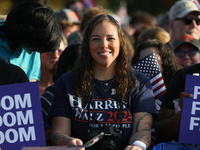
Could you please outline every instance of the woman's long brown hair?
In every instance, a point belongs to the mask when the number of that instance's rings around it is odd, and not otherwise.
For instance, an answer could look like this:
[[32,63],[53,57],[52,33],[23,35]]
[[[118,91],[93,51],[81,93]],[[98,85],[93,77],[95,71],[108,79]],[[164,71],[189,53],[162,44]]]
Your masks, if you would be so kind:
[[128,93],[135,85],[135,88],[137,88],[137,80],[133,73],[130,62],[128,62],[127,52],[126,48],[125,39],[123,32],[119,24],[114,18],[109,15],[102,14],[92,19],[88,24],[85,30],[84,35],[83,41],[81,47],[81,54],[74,71],[75,74],[74,79],[74,96],[77,96],[82,98],[87,94],[91,95],[92,93],[92,85],[91,85],[93,77],[93,65],[94,61],[90,53],[89,42],[92,30],[96,25],[105,21],[109,22],[116,27],[120,41],[120,49],[119,54],[117,58],[116,57],[117,61],[115,80],[116,95],[117,95],[122,92],[126,97]]

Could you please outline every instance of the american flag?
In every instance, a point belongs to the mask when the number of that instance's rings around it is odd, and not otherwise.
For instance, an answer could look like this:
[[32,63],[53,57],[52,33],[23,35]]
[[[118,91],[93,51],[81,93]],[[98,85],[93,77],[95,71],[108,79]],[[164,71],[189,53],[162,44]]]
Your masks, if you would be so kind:
[[160,108],[160,106],[162,102],[162,99],[166,90],[166,89],[162,75],[162,74],[159,67],[157,59],[154,52],[152,52],[152,53],[136,63],[136,64],[133,65],[133,67],[136,71],[144,73],[146,76],[150,78],[150,80],[152,87],[156,104],[156,108],[159,112]]
[[82,1],[86,8],[92,7],[96,7],[97,5],[95,1],[96,0],[82,0]]

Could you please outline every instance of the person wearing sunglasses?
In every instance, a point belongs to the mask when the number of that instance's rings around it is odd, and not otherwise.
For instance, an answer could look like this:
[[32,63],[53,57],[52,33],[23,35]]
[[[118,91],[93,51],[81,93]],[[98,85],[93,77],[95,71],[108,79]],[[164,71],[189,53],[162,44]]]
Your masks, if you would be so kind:
[[189,0],[178,0],[171,8],[169,14],[169,31],[171,38],[170,42],[169,43],[172,48],[174,48],[173,45],[173,41],[181,36],[185,34],[188,34],[192,36],[196,39],[199,40],[200,38],[200,15],[200,11],[197,6],[196,4]]
[[176,59],[179,65],[180,69],[185,67],[190,66],[195,64],[200,63],[200,41],[191,36],[191,35],[186,34],[174,40],[173,44],[175,56],[176,56]]

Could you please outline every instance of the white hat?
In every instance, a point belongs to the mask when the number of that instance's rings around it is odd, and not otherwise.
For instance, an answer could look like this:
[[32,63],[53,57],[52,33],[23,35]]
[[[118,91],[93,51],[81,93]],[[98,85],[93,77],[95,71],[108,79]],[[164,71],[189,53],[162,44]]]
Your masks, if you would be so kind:
[[169,14],[169,19],[171,20],[175,20],[177,18],[182,18],[186,16],[188,14],[192,12],[199,12],[200,14],[200,12],[196,4],[191,1],[187,0],[180,0],[176,2],[171,8]]

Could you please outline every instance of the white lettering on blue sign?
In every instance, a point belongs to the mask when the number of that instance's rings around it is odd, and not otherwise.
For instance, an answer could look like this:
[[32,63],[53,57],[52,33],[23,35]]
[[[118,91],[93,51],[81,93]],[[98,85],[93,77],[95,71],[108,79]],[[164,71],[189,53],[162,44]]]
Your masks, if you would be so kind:
[[191,114],[194,115],[195,115],[195,112],[200,110],[200,102],[193,101],[195,102],[192,103],[192,107]]
[[5,141],[5,140],[9,143],[14,143],[18,141],[19,140],[21,142],[28,141],[32,141],[30,140],[35,141],[36,139],[35,130],[34,126],[30,126],[32,127],[28,127],[28,131],[26,133],[25,128],[18,128],[18,131],[14,129],[9,129],[5,131],[5,132],[4,134],[1,130],[0,133],[0,144],[4,143]]
[[29,122],[29,124],[33,124],[34,122],[32,110],[26,110],[25,115],[24,114],[22,111],[17,111],[16,114],[12,113],[13,112],[8,112],[3,115],[3,116],[4,117],[0,116],[0,127],[4,124],[5,126],[10,127],[14,126],[16,123],[17,121],[17,125],[27,125]]
[[[15,114],[12,113],[12,112],[8,112],[4,114],[3,117],[3,122],[5,126],[10,127],[14,126],[16,123],[16,118]],[[8,119],[9,120],[11,121],[9,123]],[[12,119],[9,119],[10,117]],[[1,117],[1,116],[0,115],[0,117]]]
[[25,95],[24,93],[24,97],[23,101],[21,97],[18,93],[18,95],[14,95],[15,101],[15,105],[16,109],[19,109],[21,105],[21,108],[26,108],[26,104],[27,104],[27,108],[28,108],[32,107],[31,100],[31,98],[30,93],[26,93]]
[[18,111],[16,112],[17,120],[18,125],[22,125],[22,121],[23,123],[23,125],[27,125],[29,120],[29,124],[33,124],[34,123],[32,110],[28,110],[26,111],[26,115],[25,117],[22,111]]
[[1,103],[2,109],[6,110],[10,110],[13,109],[14,105],[16,109],[25,108],[27,107],[28,108],[32,107],[31,100],[31,98],[30,93],[26,93],[25,95],[24,93],[24,98],[23,100],[19,94],[15,95],[14,94],[14,99],[10,96],[7,95],[1,98]]
[[17,129],[19,130],[19,134],[20,142],[24,142],[24,140],[27,141],[33,140],[32,141],[36,140],[35,132],[35,128],[32,126],[33,127],[28,127],[27,135],[25,130],[26,129],[22,128]]
[[[3,97],[2,97],[1,101],[1,105],[2,109],[7,110],[11,110],[14,106],[14,101],[12,97],[10,96],[5,96]],[[8,107],[7,105],[6,107],[6,100],[8,104],[9,103]]]
[[200,86],[194,86],[194,94],[192,95],[194,95],[193,99],[197,99],[197,96],[200,95]]
[[21,127],[17,129],[16,128],[12,128],[10,127],[14,127],[16,125],[20,126],[22,125],[26,125],[30,124],[30,125],[34,124],[33,111],[31,110],[26,110],[22,111],[19,109],[31,108],[32,106],[30,93],[26,93],[23,95],[17,94],[12,97],[8,95],[6,95],[2,97],[0,102],[1,108],[2,109],[6,111],[9,111],[13,109],[19,110],[15,112],[7,112],[3,114],[0,114],[0,127],[5,126],[10,128],[5,131],[0,131],[0,144],[4,143],[5,141],[9,143],[14,143],[18,141],[20,142],[29,141],[33,140],[32,141],[36,140],[36,135],[34,126],[30,126],[27,128]]
[[[5,133],[5,138],[8,143],[15,143],[16,142],[18,138],[18,134],[16,130],[14,129],[8,129]],[[12,140],[10,136],[11,136],[12,133],[13,134],[13,138]]]
[[200,124],[196,122],[199,121],[200,121],[200,118],[196,117],[191,117],[190,121],[190,125],[189,130],[194,130],[194,126],[197,126],[198,128],[199,125]]
[[[200,118],[196,117],[191,117],[190,120],[190,125],[189,130],[194,130],[195,125],[197,127],[199,127],[200,123],[199,120],[200,122]],[[194,115],[195,115],[196,111],[200,111],[200,102],[193,101],[192,104],[191,114]],[[200,127],[199,130],[200,132]]]

